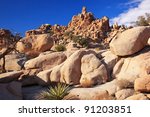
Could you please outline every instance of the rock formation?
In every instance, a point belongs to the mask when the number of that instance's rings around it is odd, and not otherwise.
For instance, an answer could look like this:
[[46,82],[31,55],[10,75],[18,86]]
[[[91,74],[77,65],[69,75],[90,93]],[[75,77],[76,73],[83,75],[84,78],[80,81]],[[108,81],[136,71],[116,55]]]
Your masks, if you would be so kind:
[[[105,16],[101,19],[95,18],[93,14],[87,11],[83,6],[81,14],[75,15],[67,26],[53,25],[45,24],[34,30],[27,31],[25,35],[17,44],[15,49],[19,51],[12,51],[6,54],[3,60],[0,60],[0,67],[5,67],[5,73],[0,73],[0,99],[36,99],[37,94],[41,94],[42,90],[47,91],[48,86],[55,86],[59,83],[65,84],[73,87],[63,99],[96,100],[134,100],[150,100],[150,93],[150,47],[149,43],[150,37],[150,27],[146,26],[134,27],[130,29],[124,26],[125,25],[119,26],[116,22],[111,28],[109,25],[109,19]],[[7,47],[7,45],[11,46],[12,33],[8,30],[1,29],[0,32],[0,50],[2,50]],[[1,57],[4,51],[0,51]],[[58,50],[55,50],[57,46]]]

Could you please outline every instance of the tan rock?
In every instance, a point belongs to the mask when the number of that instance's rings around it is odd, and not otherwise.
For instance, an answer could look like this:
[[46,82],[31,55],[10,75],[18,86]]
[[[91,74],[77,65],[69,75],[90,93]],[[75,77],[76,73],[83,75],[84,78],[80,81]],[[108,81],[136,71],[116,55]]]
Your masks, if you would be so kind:
[[[5,69],[8,71],[18,71],[22,69],[24,65],[24,64],[27,60],[28,59],[24,56],[20,54],[8,54],[10,55],[6,55],[5,58]],[[0,61],[0,66],[4,65],[3,64],[2,58]]]
[[37,76],[36,80],[38,84],[44,86],[45,85],[49,85],[51,83],[50,76],[50,75],[52,71],[52,69],[48,70],[45,70],[37,74]]
[[123,89],[115,93],[115,96],[117,100],[123,100],[127,98],[128,97],[132,96],[134,94],[134,90],[132,89]]
[[111,96],[109,96],[108,92],[104,90],[98,90],[94,88],[76,88],[72,89],[69,93],[70,94],[66,96],[65,99],[74,100],[108,100],[112,99]]
[[96,53],[95,52],[90,50],[88,51],[83,50],[79,50],[77,51],[76,51],[65,61],[63,66],[61,68],[61,77],[60,81],[63,82],[67,83],[68,84],[72,83],[75,84],[79,84],[79,83],[81,76],[81,59],[84,55],[92,53]]
[[50,49],[53,45],[53,39],[52,39],[50,34],[41,34],[39,35],[34,35],[23,38],[22,40],[18,42],[16,47],[19,52],[25,53],[30,56],[36,56],[40,54],[40,53],[45,51],[50,50]]
[[61,74],[61,69],[63,65],[63,63],[53,68],[51,74],[50,73],[50,78],[51,82],[60,82]]
[[148,40],[148,44],[150,47],[150,37]]
[[118,61],[119,57],[118,59],[118,56],[114,55],[111,51],[105,51],[107,52],[103,52],[101,55],[103,59],[102,59],[105,65],[106,66],[109,73],[109,75],[112,71],[114,67]]
[[135,79],[144,77],[145,76],[149,75],[150,71],[150,48],[147,48],[145,49],[139,53],[131,57],[125,58],[119,61],[115,66],[113,70],[113,77],[119,79],[124,79],[129,81],[133,83],[134,83]]
[[23,75],[23,71],[12,71],[14,72],[9,72],[1,74],[0,75],[0,83],[6,83],[17,80],[20,76],[22,73]]
[[44,54],[46,55],[41,55],[37,57],[26,62],[24,66],[26,70],[27,69],[37,69],[39,68],[45,70],[50,69],[60,64],[65,61],[67,57],[66,56],[64,53],[60,52],[53,52],[55,53]]
[[144,94],[140,93],[138,94],[136,94],[125,99],[128,100],[148,100],[148,99]]
[[128,81],[122,80],[115,80],[117,79],[113,80],[104,84],[97,86],[95,87],[99,90],[107,90],[110,96],[111,94],[112,96],[115,95],[116,92],[125,88],[129,86],[129,85]]
[[110,46],[111,51],[115,54],[119,56],[124,56],[133,54],[139,51],[145,47],[150,36],[150,27],[140,26],[142,27],[137,27],[130,29],[127,30],[118,35],[118,36],[111,41]]
[[81,69],[82,75],[80,80],[80,84],[84,87],[90,87],[97,84],[101,84],[106,82],[108,80],[107,71],[105,67],[99,59],[93,54],[89,54],[84,56],[83,56],[81,60]]
[[136,91],[145,92],[150,92],[150,75],[144,78],[140,78],[136,79],[134,84],[134,88]]

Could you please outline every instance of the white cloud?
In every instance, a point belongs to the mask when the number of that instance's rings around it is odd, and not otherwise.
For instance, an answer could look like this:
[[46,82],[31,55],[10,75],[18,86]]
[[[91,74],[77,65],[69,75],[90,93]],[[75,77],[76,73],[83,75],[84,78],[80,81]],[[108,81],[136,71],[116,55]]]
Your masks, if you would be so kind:
[[150,0],[131,0],[127,3],[124,4],[129,6],[129,9],[126,11],[125,11],[117,16],[118,17],[115,17],[110,20],[112,22],[110,23],[118,22],[118,24],[132,25],[132,22],[136,21],[138,16],[144,15],[146,13],[150,13]]

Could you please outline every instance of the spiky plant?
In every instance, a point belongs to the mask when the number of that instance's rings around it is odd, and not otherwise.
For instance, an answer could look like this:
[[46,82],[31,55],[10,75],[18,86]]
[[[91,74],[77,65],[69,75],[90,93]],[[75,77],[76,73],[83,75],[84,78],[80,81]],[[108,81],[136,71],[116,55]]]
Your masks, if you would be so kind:
[[37,97],[37,99],[46,100],[62,100],[68,93],[68,92],[71,88],[69,85],[61,83],[57,83],[57,85],[55,86],[50,86],[47,91],[42,91]]

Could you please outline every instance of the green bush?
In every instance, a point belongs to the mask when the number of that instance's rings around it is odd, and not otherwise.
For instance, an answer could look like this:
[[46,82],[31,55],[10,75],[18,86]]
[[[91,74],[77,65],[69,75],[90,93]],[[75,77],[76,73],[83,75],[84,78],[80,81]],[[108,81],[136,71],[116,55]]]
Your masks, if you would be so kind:
[[73,36],[73,39],[72,37],[73,42],[77,43],[83,47],[88,47],[88,39],[87,38],[83,38],[80,36]]
[[56,45],[55,48],[56,51],[65,51],[66,49],[65,45],[63,44],[58,44],[60,45]]
[[55,86],[50,86],[47,91],[42,91],[36,98],[36,99],[45,100],[62,100],[68,93],[71,88],[69,85],[61,83],[57,83],[57,85]]

